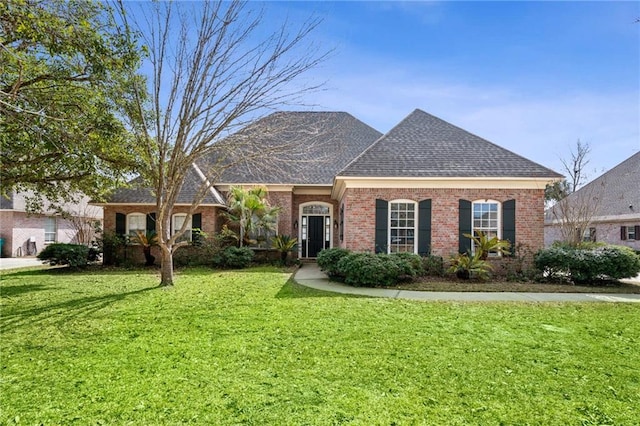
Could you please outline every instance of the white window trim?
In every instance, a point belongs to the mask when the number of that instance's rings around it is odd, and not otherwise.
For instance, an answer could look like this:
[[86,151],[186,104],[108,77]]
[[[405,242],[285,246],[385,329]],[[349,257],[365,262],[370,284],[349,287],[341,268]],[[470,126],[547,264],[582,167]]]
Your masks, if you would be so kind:
[[[502,239],[502,202],[492,199],[479,199],[472,202],[471,215],[471,228],[472,236],[475,232],[474,219],[474,208],[476,204],[497,204],[497,235],[498,239]],[[503,255],[500,253],[489,253],[489,257],[500,257]],[[472,240],[471,245],[471,249],[472,255],[475,254],[475,247]]]
[[[172,215],[171,222],[171,235],[174,235],[180,230],[181,226],[179,227],[176,226],[175,219],[179,217],[184,217],[186,221],[187,213],[176,213]],[[185,231],[184,235],[188,236],[187,241],[192,241],[193,233],[192,231],[193,227],[193,218],[191,215],[190,222]]]
[[387,253],[391,255],[391,215],[392,211],[391,206],[392,204],[405,203],[414,205],[414,226],[413,253],[416,254],[418,253],[418,233],[419,209],[418,202],[408,199],[396,199],[388,202],[388,209],[387,226],[388,230],[387,235]]
[[[56,217],[54,216],[48,216],[44,219],[48,222],[49,220],[53,220],[54,225],[54,229],[52,232],[48,232],[45,223],[44,232],[44,244],[53,244],[57,242],[58,221]],[[53,234],[53,238],[52,240],[48,240],[47,238],[47,234]]]
[[138,212],[133,212],[126,215],[126,235],[131,236],[131,218],[134,216],[142,216],[144,225],[143,229],[140,229],[136,228],[136,230],[139,230],[143,232],[146,232],[146,214]]

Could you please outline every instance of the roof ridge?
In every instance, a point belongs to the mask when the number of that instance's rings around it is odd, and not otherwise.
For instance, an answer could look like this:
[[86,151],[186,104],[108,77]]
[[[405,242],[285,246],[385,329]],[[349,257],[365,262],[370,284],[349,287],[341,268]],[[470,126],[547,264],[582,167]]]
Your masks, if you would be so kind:
[[425,112],[417,108],[412,112],[406,116],[399,122],[389,130],[383,134],[364,150],[352,160],[335,175],[340,177],[340,174],[351,166],[355,162],[364,155],[375,146],[390,133],[395,129],[405,122],[410,116],[419,111],[424,113]]

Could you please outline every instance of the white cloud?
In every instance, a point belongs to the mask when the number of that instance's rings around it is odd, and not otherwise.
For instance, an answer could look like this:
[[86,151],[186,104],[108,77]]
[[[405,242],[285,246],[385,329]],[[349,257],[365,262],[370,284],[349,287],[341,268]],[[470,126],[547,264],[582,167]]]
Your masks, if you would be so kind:
[[381,131],[386,132],[414,109],[419,108],[539,163],[558,171],[562,168],[558,157],[566,158],[577,139],[590,144],[592,149],[590,166],[599,173],[591,172],[592,177],[622,161],[640,149],[640,106],[637,93],[609,93],[596,91],[550,95],[548,90],[544,93],[528,92],[526,88],[514,87],[483,87],[467,85],[449,80],[445,77],[422,74],[418,71],[393,65],[371,67],[355,58],[354,63],[361,64],[356,68],[340,67],[351,71],[331,77],[325,90],[314,95],[314,102],[323,109],[347,111]]

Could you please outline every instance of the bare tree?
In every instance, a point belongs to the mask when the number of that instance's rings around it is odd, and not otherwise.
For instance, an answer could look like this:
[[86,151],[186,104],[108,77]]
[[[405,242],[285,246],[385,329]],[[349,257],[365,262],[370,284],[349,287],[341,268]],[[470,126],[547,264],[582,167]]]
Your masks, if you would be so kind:
[[570,149],[570,159],[560,159],[568,178],[548,186],[545,190],[547,200],[555,203],[547,212],[547,219],[551,220],[559,229],[562,240],[573,245],[577,245],[581,243],[587,230],[590,226],[593,218],[600,208],[605,188],[605,181],[594,182],[584,185],[587,178],[585,168],[589,162],[590,146],[578,140],[575,149]]
[[582,143],[579,138],[576,143],[575,152],[574,149],[570,149],[570,159],[568,160],[560,158],[568,178],[568,188],[569,193],[573,193],[582,185],[583,185],[588,177],[585,172],[586,167],[590,161],[588,157],[591,151],[590,147],[588,143]]
[[[174,3],[168,2],[144,3],[132,22],[127,20],[126,8],[136,5],[119,3],[125,30],[130,34],[137,33],[146,45],[150,71],[146,86],[139,80],[132,93],[137,108],[125,112],[143,150],[145,167],[140,175],[151,188],[156,199],[156,226],[161,254],[161,286],[173,286],[173,252],[186,243],[180,239],[187,229],[190,218],[225,169],[239,162],[261,161],[266,156],[273,158],[292,152],[293,147],[273,145],[268,148],[257,145],[250,132],[232,137],[235,132],[275,109],[298,101],[303,93],[316,89],[318,85],[298,84],[299,77],[322,61],[329,52],[323,53],[309,42],[310,35],[321,22],[312,17],[294,30],[291,24],[285,21],[275,27],[268,27],[264,12],[254,9],[255,4],[237,2],[208,2],[201,3]],[[195,166],[202,182],[194,197],[182,228],[171,236],[170,229],[171,212],[186,179]],[[206,168],[197,168],[196,161],[207,158]]]
[[66,221],[69,226],[69,230],[67,232],[67,236],[73,243],[85,245],[90,247],[95,242],[96,238],[101,231],[101,221],[95,218],[95,207],[86,205],[83,207],[79,207],[75,209],[66,210],[62,209],[56,209],[59,216]]

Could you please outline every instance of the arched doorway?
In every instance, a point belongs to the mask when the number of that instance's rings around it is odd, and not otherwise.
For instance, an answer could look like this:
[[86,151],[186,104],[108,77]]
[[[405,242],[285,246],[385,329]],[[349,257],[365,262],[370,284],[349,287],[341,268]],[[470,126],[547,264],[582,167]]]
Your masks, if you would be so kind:
[[300,219],[299,243],[300,256],[303,258],[315,258],[321,250],[331,248],[332,234],[332,205],[324,202],[308,202],[300,205]]

